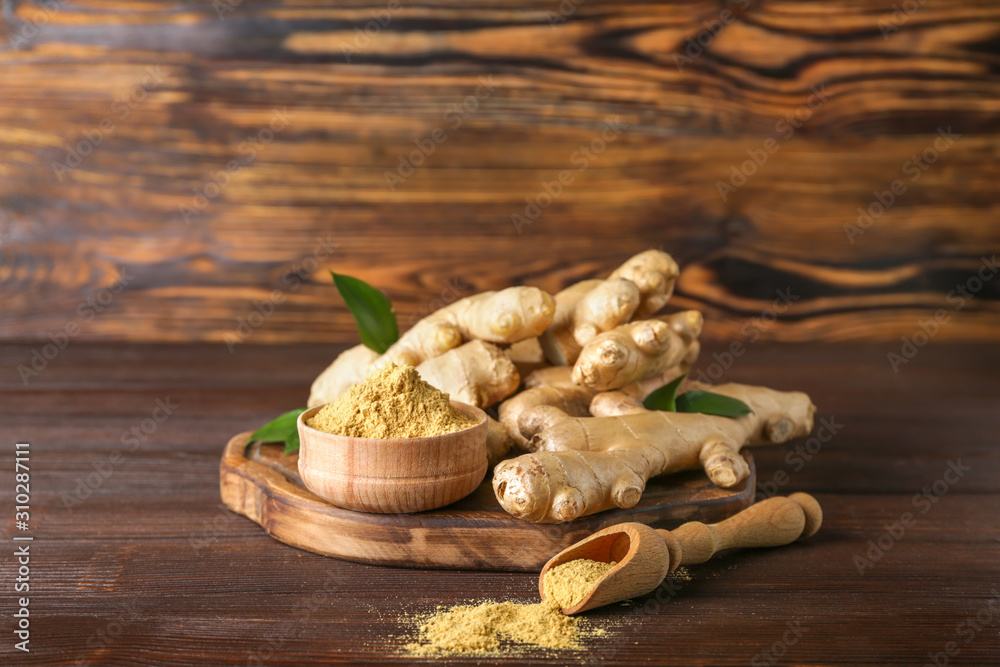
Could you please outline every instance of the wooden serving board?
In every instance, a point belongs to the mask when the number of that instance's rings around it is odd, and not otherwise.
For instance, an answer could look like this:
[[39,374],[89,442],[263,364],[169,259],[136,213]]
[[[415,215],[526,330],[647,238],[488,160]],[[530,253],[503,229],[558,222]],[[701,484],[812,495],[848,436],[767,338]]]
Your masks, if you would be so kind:
[[636,508],[611,510],[563,524],[532,524],[507,514],[496,500],[488,477],[473,494],[445,508],[414,514],[371,514],[338,508],[317,497],[304,487],[297,471],[298,454],[285,456],[281,445],[249,442],[249,432],[234,436],[227,445],[220,466],[221,499],[230,509],[255,521],[272,537],[295,547],[332,557],[378,565],[429,568],[520,571],[538,571],[551,556],[594,532],[611,525],[632,520],[669,529],[689,520],[715,522],[733,514],[753,503],[756,472],[752,456],[744,450],[750,469],[749,479],[734,489],[719,489],[699,470],[652,479]]

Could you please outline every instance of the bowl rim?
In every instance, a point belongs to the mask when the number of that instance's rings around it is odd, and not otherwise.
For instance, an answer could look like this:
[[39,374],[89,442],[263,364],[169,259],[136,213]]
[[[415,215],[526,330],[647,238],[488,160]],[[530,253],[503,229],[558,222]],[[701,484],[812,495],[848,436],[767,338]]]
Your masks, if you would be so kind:
[[297,417],[297,427],[300,431],[300,442],[302,432],[308,432],[322,438],[348,439],[355,441],[368,441],[382,443],[418,443],[434,441],[444,437],[455,437],[486,425],[488,421],[488,416],[486,412],[477,406],[459,401],[449,397],[450,403],[464,413],[474,415],[480,419],[476,424],[462,430],[427,436],[395,438],[377,438],[357,436],[349,436],[331,433],[314,428],[305,423],[306,414],[311,418],[317,411],[331,403],[326,403],[308,408]]

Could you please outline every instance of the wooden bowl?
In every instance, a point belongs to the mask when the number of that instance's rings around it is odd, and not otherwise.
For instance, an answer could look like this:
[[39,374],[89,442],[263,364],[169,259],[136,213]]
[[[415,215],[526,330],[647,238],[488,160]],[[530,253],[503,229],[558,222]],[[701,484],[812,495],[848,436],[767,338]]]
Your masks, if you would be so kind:
[[331,434],[309,427],[305,422],[313,417],[322,405],[300,414],[297,425],[300,438],[298,469],[305,486],[316,495],[339,507],[372,513],[411,513],[439,508],[467,496],[479,486],[487,472],[487,415],[476,407],[452,400],[451,405],[461,412],[478,420],[476,425],[462,431],[427,437],[387,439],[351,437]]

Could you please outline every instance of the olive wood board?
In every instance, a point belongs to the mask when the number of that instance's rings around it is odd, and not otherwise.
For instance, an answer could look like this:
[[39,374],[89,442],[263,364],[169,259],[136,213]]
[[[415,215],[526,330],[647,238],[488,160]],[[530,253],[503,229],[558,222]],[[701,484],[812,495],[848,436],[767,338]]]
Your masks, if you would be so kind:
[[610,510],[562,524],[534,524],[511,516],[500,507],[493,493],[490,474],[472,495],[438,510],[409,514],[374,514],[343,509],[327,503],[304,487],[297,471],[298,454],[285,455],[281,444],[249,442],[250,431],[234,436],[227,445],[220,464],[220,490],[224,505],[262,526],[269,536],[295,547],[331,557],[370,564],[407,567],[515,571],[538,571],[551,556],[598,530],[619,523],[633,521],[670,529],[686,521],[716,522],[752,505],[757,474],[752,456],[744,449],[751,475],[739,486],[728,490],[714,486],[702,471],[688,471],[650,480],[639,503],[634,508]]

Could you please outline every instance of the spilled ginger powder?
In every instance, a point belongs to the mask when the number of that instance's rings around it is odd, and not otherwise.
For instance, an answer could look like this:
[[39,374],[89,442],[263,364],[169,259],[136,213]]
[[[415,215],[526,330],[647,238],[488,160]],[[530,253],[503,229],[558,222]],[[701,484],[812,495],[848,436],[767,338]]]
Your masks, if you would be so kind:
[[533,604],[485,601],[476,605],[458,605],[434,614],[419,627],[421,641],[405,646],[409,654],[415,656],[461,654],[479,654],[497,652],[501,647],[501,639],[514,644],[553,649],[580,649],[578,620],[562,614],[555,602],[544,602]]
[[325,406],[306,422],[308,426],[329,433],[352,437],[377,438],[406,438],[434,436],[463,430],[476,425],[477,420],[456,410],[450,403],[449,395],[422,380],[414,367],[390,362],[371,375],[363,382],[355,385],[336,401]]
[[504,642],[508,645],[561,650],[580,650],[584,648],[580,640],[586,636],[599,636],[605,634],[605,630],[589,628],[586,620],[562,614],[561,607],[572,606],[582,600],[598,578],[616,564],[580,559],[559,565],[545,574],[544,586],[547,596],[542,602],[533,604],[487,601],[474,605],[461,605],[439,611],[423,621],[419,627],[420,641],[405,646],[410,656],[511,653],[510,649],[504,650]]

